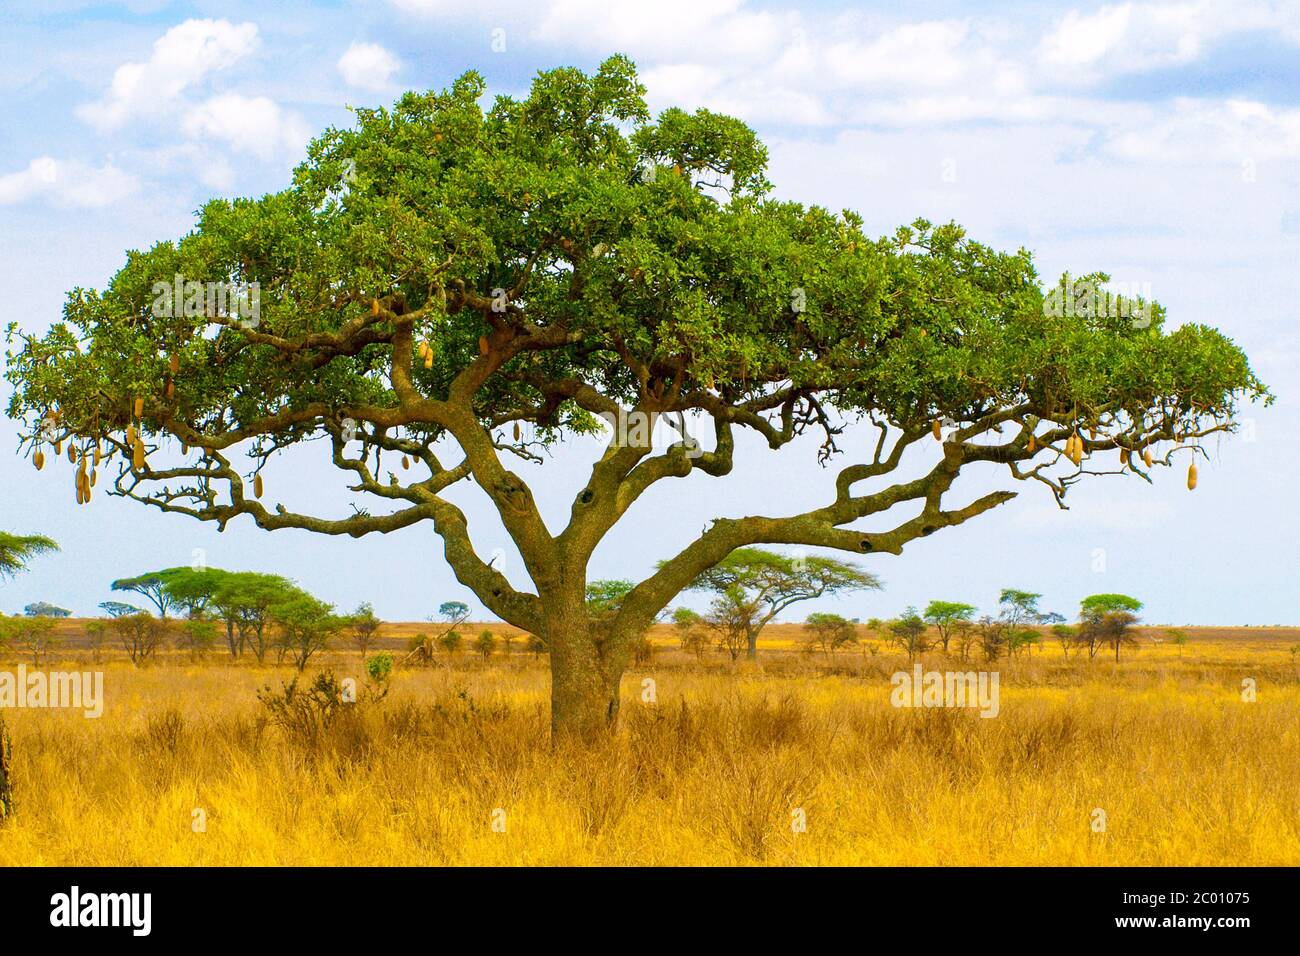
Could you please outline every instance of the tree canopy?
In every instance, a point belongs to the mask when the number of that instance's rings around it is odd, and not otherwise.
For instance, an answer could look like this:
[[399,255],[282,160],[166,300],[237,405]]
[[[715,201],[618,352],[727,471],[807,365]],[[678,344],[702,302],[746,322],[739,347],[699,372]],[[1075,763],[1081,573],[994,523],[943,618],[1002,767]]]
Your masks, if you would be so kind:
[[29,560],[35,556],[60,550],[57,544],[51,538],[41,535],[24,536],[0,531],[0,579],[13,576],[27,569]]
[[[1078,296],[1078,279],[1041,284],[1028,251],[1001,252],[971,239],[960,226],[922,221],[873,237],[861,214],[780,200],[766,178],[767,150],[742,121],[705,110],[668,109],[652,119],[632,62],[614,55],[590,75],[567,67],[538,74],[526,99],[501,96],[483,108],[484,78],[467,72],[447,90],[405,93],[392,108],[357,109],[355,127],[329,129],[311,143],[288,188],[257,198],[210,200],[187,235],[132,252],[104,289],[75,288],[48,333],[9,329],[10,414],[22,424],[23,450],[44,464],[43,447],[72,444],[78,502],[90,501],[86,467],[115,466],[109,492],[222,526],[244,515],[262,527],[358,536],[432,521],[455,573],[499,617],[544,637],[551,648],[557,725],[589,727],[618,711],[591,701],[614,686],[637,639],[680,590],[736,549],[768,543],[898,555],[908,542],[977,516],[1015,496],[1000,489],[955,506],[942,501],[964,465],[991,462],[1064,498],[1083,476],[1115,472],[1148,479],[1153,468],[1197,456],[1200,437],[1232,429],[1239,400],[1272,398],[1233,342],[1205,324],[1168,325],[1158,302]],[[605,534],[649,488],[691,475],[728,475],[738,432],[753,432],[775,450],[813,433],[823,464],[837,459],[846,427],[861,420],[877,430],[872,449],[842,461],[826,501],[808,511],[716,520],[594,622],[585,616],[586,566]],[[568,526],[553,533],[508,457],[533,461],[567,434],[596,432],[599,418],[667,425],[679,436],[666,448],[616,432],[574,497]],[[313,514],[263,502],[263,469],[281,450],[314,442],[352,482],[336,514]],[[517,587],[473,549],[465,515],[446,492],[471,479],[493,503],[536,590]],[[930,470],[913,480],[882,484],[910,447],[939,438]],[[1100,272],[1082,277],[1090,290],[1105,285]],[[915,513],[882,520],[898,504]]]

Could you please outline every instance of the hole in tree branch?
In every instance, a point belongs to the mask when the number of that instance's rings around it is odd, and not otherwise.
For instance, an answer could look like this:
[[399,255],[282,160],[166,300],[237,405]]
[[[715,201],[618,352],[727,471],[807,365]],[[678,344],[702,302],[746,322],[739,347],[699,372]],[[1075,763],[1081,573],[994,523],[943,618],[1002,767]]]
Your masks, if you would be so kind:
[[583,491],[580,496],[579,499],[582,504],[589,504],[594,498],[594,492],[588,488]]
[[860,542],[860,551],[867,552],[873,549],[870,540],[863,538]]

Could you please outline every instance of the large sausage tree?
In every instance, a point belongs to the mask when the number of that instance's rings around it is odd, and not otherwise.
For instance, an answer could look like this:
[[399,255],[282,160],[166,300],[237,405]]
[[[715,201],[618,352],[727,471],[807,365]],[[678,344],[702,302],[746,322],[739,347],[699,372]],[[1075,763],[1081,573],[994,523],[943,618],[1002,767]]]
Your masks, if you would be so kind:
[[[614,56],[590,76],[571,68],[539,73],[526,100],[500,97],[485,111],[483,79],[469,72],[445,92],[407,93],[390,109],[357,109],[355,128],[331,129],[314,141],[288,189],[256,199],[209,201],[189,235],[132,253],[104,290],[74,289],[59,323],[40,336],[11,331],[12,416],[23,422],[25,451],[74,449],[77,500],[91,500],[86,468],[115,471],[99,488],[222,527],[244,515],[262,527],[358,536],[431,522],[455,575],[496,615],[543,638],[551,652],[553,733],[558,737],[599,737],[617,717],[620,678],[639,637],[682,589],[741,546],[781,544],[896,556],[911,541],[983,514],[1015,496],[1005,489],[955,503],[944,498],[964,465],[991,462],[1063,499],[1072,483],[1101,470],[1146,478],[1153,466],[1196,455],[1198,438],[1231,428],[1239,400],[1268,396],[1240,351],[1215,329],[1193,324],[1169,331],[1157,303],[1097,296],[1103,276],[1042,287],[1027,252],[1001,253],[966,238],[959,226],[920,223],[871,239],[861,216],[771,198],[763,146],[742,122],[706,111],[649,114],[632,63]],[[648,490],[694,475],[728,476],[738,435],[749,429],[775,451],[809,435],[829,473],[824,504],[789,515],[773,487],[771,514],[717,519],[599,615],[585,602],[589,560],[599,543]],[[324,516],[262,503],[260,471],[272,456],[311,440],[372,504]],[[566,527],[549,528],[512,460],[531,460],[569,434],[599,431],[602,417],[619,426],[574,497]],[[489,497],[533,584],[518,588],[473,547],[465,514],[447,494],[470,481]],[[930,463],[913,477],[891,476],[919,442]],[[644,423],[681,429],[681,440],[655,443]],[[843,440],[848,425],[869,429],[869,442]]]

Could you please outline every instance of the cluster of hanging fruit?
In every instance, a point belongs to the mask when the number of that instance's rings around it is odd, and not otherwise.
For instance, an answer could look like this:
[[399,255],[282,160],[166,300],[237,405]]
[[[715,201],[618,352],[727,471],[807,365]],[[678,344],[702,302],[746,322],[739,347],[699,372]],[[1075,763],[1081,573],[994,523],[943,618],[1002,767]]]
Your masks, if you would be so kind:
[[144,408],[144,399],[136,396],[133,406],[133,419],[128,424],[126,435],[126,443],[132,450],[132,469],[138,472],[143,470],[146,464],[144,443],[141,430],[137,423],[143,416]]
[[[84,443],[79,450],[73,439],[70,435],[67,439],[66,455],[68,462],[76,466],[74,473],[74,485],[76,501],[80,505],[88,503],[92,495],[92,490],[97,481],[97,469],[103,458],[102,448],[98,440]],[[33,452],[32,459],[33,465],[38,471],[43,470],[46,462],[45,451],[38,442]],[[58,427],[60,415],[56,409],[45,416],[44,421],[46,429],[54,429]],[[65,455],[63,438],[56,438],[51,444],[55,458]]]
[[[100,442],[96,440],[83,444],[79,450],[73,439],[67,441],[66,456],[69,463],[75,465],[74,476],[75,497],[78,505],[87,504],[91,500],[92,490],[96,485],[98,468],[104,456]],[[38,446],[32,455],[33,465],[38,471],[43,470],[46,460],[45,452]],[[56,439],[52,446],[55,458],[65,455],[63,439]]]
[[[1084,455],[1085,443],[1079,428],[1073,428],[1067,438],[1064,450],[1064,456],[1079,468]],[[1195,490],[1198,483],[1198,472],[1194,459],[1189,466],[1187,477],[1187,489]],[[1142,448],[1140,454],[1141,459],[1148,470],[1152,467],[1154,459],[1152,449],[1149,445]],[[1126,448],[1120,448],[1120,463],[1122,467],[1132,467],[1133,452]],[[1041,447],[1031,427],[1026,447],[1030,454],[1036,453]],[[936,441],[943,441],[941,420],[937,418],[932,420],[932,433]],[[1097,430],[1095,426],[1089,426],[1089,441],[1097,441]]]
[[75,478],[76,499],[78,504],[88,504],[92,496],[92,491],[97,481],[97,470],[102,458],[102,451],[98,439],[88,447],[83,446],[78,457],[70,443],[69,450],[69,460],[77,463]]

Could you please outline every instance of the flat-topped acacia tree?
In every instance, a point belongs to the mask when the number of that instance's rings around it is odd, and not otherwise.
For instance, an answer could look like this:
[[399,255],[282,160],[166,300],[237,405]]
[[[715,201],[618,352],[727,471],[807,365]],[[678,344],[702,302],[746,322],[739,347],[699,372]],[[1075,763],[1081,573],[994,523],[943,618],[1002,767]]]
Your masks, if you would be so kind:
[[[357,110],[355,129],[330,129],[313,142],[289,189],[257,199],[209,202],[186,237],[131,254],[104,291],[73,290],[63,320],[40,338],[14,332],[11,415],[24,422],[25,449],[70,442],[81,463],[98,445],[118,462],[111,492],[222,526],[245,514],[262,527],[358,536],[432,522],[455,574],[494,614],[545,639],[552,664],[552,727],[557,738],[599,737],[617,718],[619,681],[639,637],[678,592],[738,547],[783,543],[859,554],[899,553],[909,541],[982,514],[1013,497],[1006,489],[951,506],[943,499],[964,464],[1001,463],[1013,479],[1039,481],[1060,499],[1084,474],[1121,470],[1114,455],[1125,450],[1130,474],[1146,477],[1156,442],[1160,464],[1208,433],[1231,429],[1238,399],[1268,396],[1240,351],[1216,330],[1193,324],[1168,332],[1156,303],[1079,301],[1066,281],[1047,294],[1026,251],[1005,254],[968,240],[958,226],[917,223],[881,240],[868,237],[861,216],[771,198],[764,147],[741,121],[704,111],[668,110],[651,120],[632,63],[616,55],[589,76],[571,68],[539,73],[526,100],[501,97],[484,112],[482,78],[469,72],[445,92],[407,93],[391,109]],[[598,615],[584,601],[589,561],[599,542],[648,489],[695,474],[728,475],[738,433],[748,428],[777,450],[808,432],[819,439],[822,462],[841,461],[820,508],[784,515],[776,488],[771,515],[719,519]],[[643,429],[618,430],[574,496],[569,523],[557,532],[544,523],[529,487],[508,465],[572,434],[595,431],[598,418],[703,424],[704,438],[655,447]],[[261,503],[259,470],[280,450],[323,437],[336,467],[376,504],[329,517]],[[536,590],[518,589],[472,546],[465,514],[446,493],[469,478],[490,498]],[[257,289],[256,309],[219,295],[167,294],[177,280]],[[930,441],[934,463],[918,478],[888,480],[910,447]],[[866,451],[836,447],[843,428],[859,418],[875,427]],[[77,479],[78,500],[89,500],[90,482]]]

